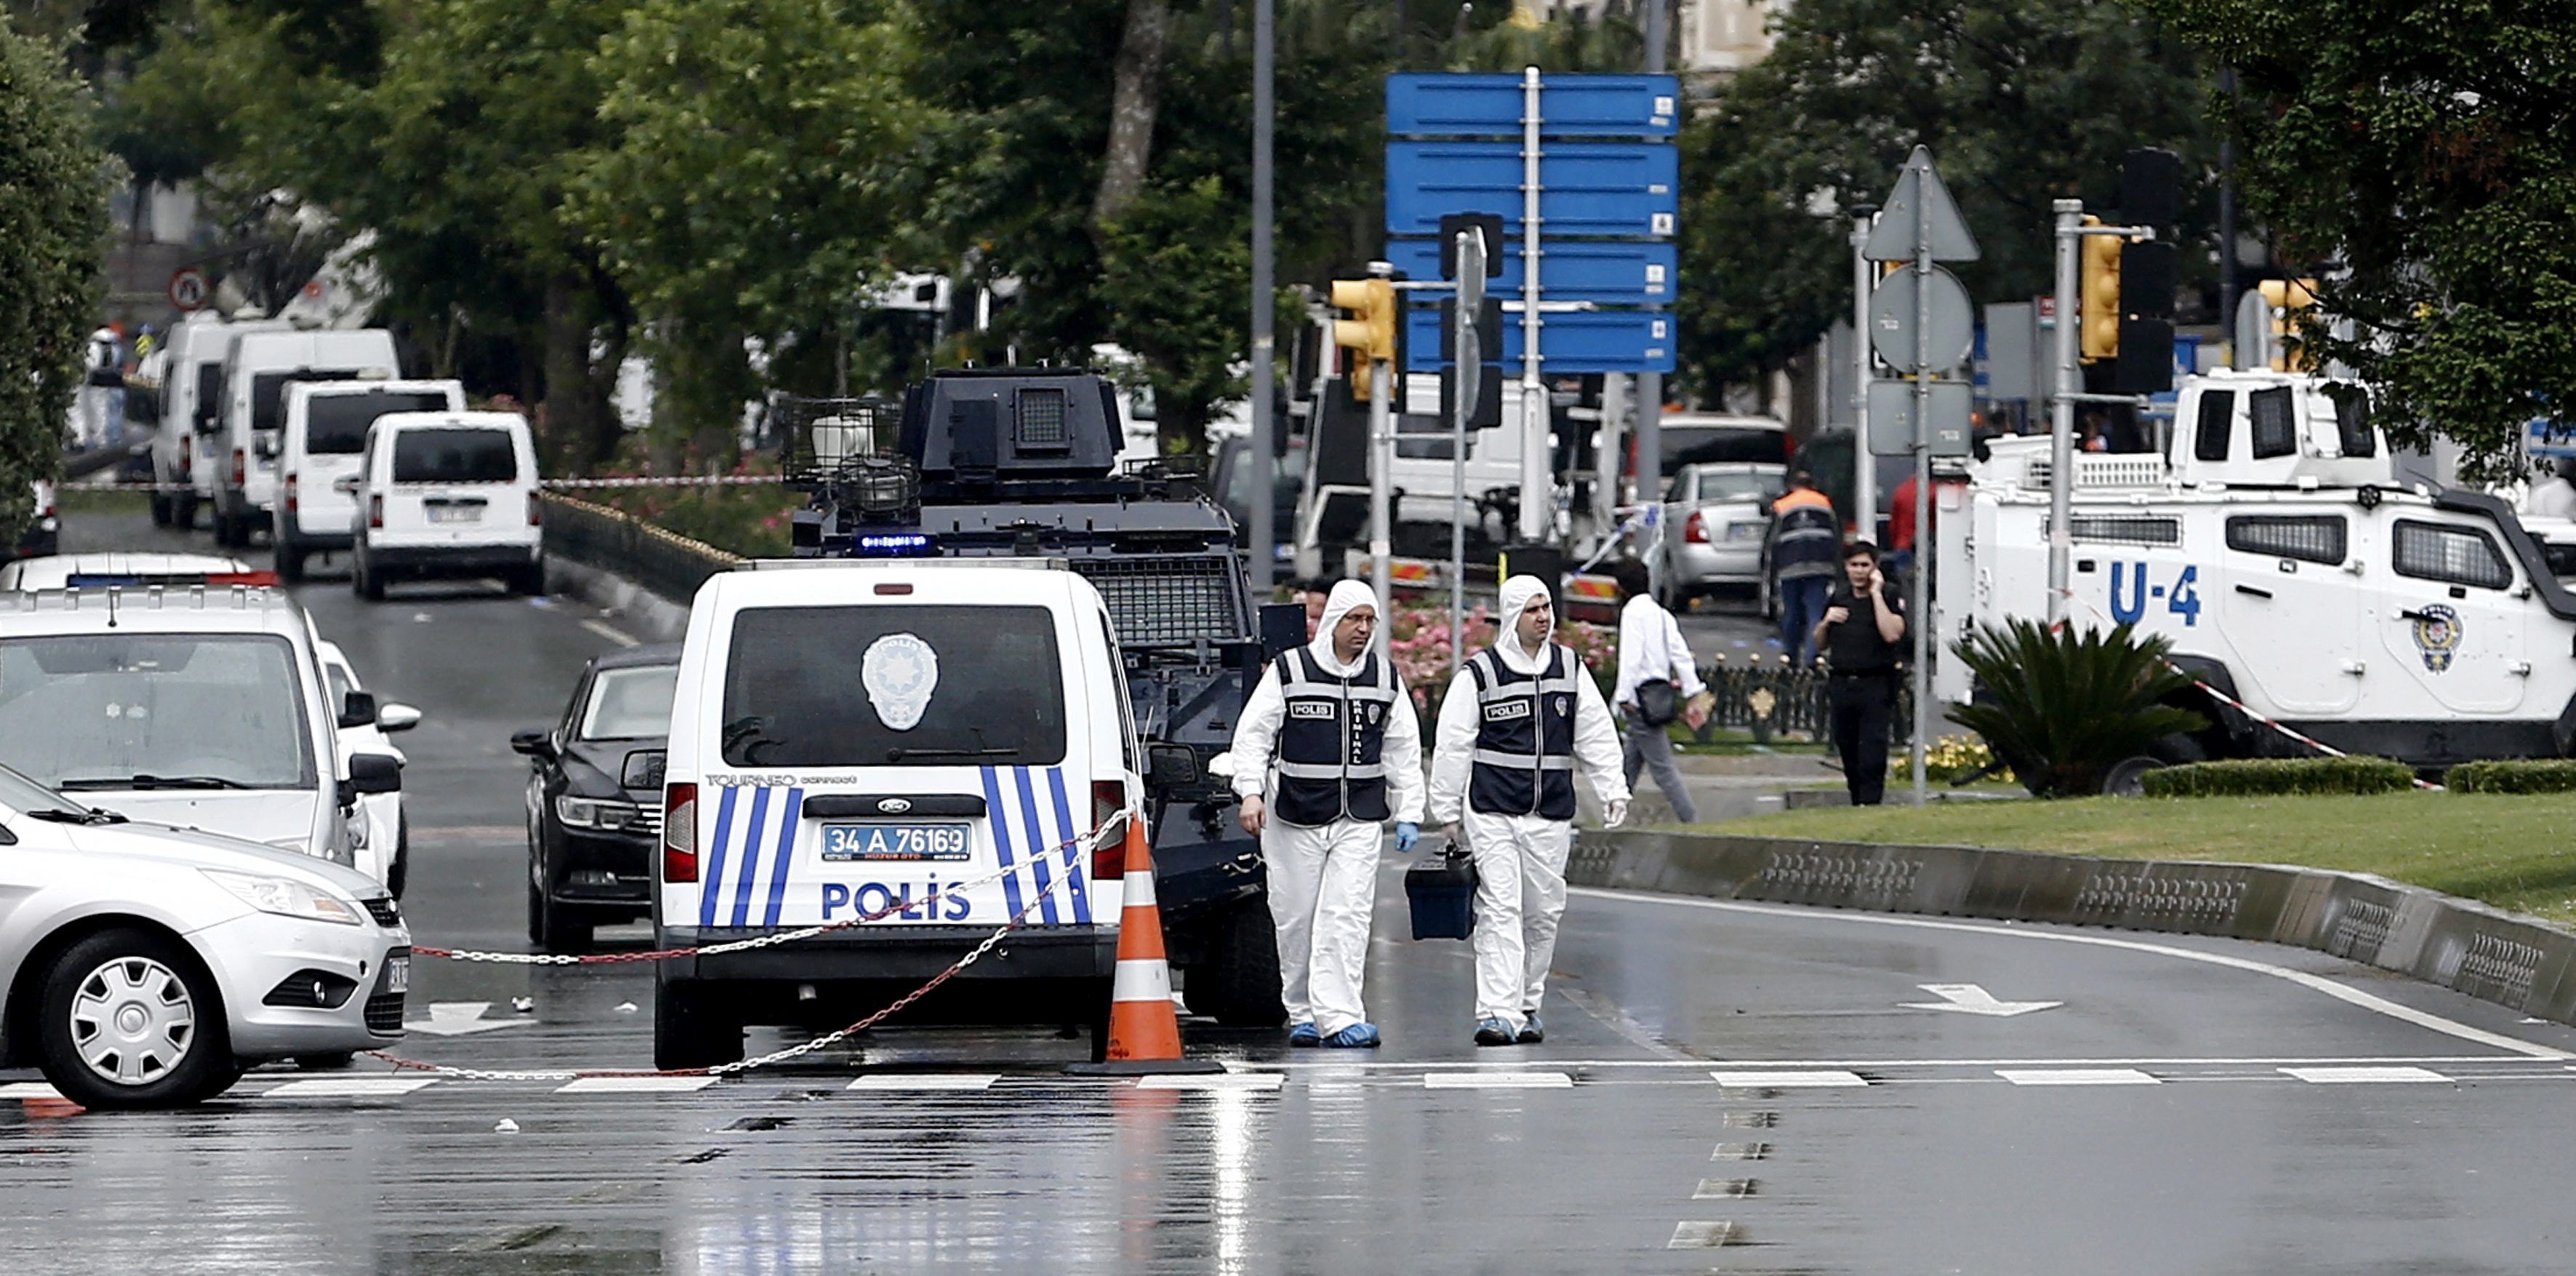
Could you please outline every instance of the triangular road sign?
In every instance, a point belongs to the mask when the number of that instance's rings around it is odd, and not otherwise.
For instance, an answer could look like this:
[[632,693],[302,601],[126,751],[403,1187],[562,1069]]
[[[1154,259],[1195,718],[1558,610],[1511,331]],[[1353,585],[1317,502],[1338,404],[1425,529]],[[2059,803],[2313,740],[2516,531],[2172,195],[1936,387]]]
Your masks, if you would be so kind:
[[1916,253],[1916,209],[1920,208],[1932,261],[1976,261],[1980,255],[1975,241],[1936,170],[1928,147],[1916,146],[1867,241],[1862,255],[1872,261],[1912,261]]

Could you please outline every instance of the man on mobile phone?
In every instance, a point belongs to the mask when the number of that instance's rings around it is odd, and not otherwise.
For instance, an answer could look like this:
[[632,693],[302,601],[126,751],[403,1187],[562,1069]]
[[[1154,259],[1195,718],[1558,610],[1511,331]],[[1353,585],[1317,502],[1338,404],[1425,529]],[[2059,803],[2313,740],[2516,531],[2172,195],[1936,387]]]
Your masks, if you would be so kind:
[[1832,738],[1839,754],[1853,806],[1877,805],[1883,802],[1893,708],[1905,650],[1906,620],[1902,605],[1887,586],[1874,543],[1857,540],[1846,545],[1842,556],[1843,578],[1829,599],[1821,622],[1816,626],[1816,642],[1828,662],[1828,695]]

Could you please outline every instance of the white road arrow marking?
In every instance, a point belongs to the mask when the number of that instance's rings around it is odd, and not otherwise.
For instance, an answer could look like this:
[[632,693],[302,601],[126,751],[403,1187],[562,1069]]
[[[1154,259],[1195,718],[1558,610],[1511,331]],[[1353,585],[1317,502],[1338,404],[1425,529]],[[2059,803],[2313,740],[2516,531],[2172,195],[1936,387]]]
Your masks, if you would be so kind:
[[1998,1000],[1978,984],[1926,984],[1918,987],[1944,1000],[1933,1003],[1902,1003],[1903,1008],[1958,1012],[1993,1017],[2010,1017],[2061,1006],[2066,1003],[2059,1001],[2006,1002]]
[[491,1004],[487,1002],[431,1003],[429,1020],[407,1020],[404,1025],[407,1030],[442,1036],[466,1035],[520,1026],[535,1021],[527,1019],[486,1020],[482,1017]]

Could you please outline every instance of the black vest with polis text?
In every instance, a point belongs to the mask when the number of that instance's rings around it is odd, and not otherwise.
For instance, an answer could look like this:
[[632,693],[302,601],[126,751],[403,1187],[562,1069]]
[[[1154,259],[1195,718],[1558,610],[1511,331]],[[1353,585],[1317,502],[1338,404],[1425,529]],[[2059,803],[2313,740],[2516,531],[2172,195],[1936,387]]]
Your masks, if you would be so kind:
[[1571,820],[1576,812],[1573,745],[1579,691],[1576,679],[1588,676],[1577,658],[1564,647],[1550,643],[1547,667],[1536,675],[1515,671],[1489,649],[1470,658],[1466,664],[1476,684],[1479,712],[1468,797],[1472,810],[1497,815],[1538,815],[1551,820]]
[[1275,815],[1287,825],[1321,827],[1346,817],[1371,823],[1390,818],[1383,748],[1388,718],[1400,689],[1390,670],[1375,652],[1366,653],[1348,678],[1329,673],[1307,648],[1282,653],[1275,665],[1286,706],[1277,742]]

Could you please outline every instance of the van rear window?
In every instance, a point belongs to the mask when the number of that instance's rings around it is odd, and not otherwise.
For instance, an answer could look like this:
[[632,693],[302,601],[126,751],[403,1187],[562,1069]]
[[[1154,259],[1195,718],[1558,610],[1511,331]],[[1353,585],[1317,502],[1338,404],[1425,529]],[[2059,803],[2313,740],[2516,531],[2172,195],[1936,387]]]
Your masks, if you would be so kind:
[[254,374],[251,386],[251,425],[256,430],[276,430],[283,426],[283,400],[285,388],[291,382],[330,382],[355,380],[358,374],[356,369],[316,369],[307,368]]
[[396,483],[509,483],[518,478],[517,457],[510,432],[498,429],[478,428],[428,428],[401,430],[394,439],[392,479]]
[[452,406],[444,393],[375,391],[362,394],[317,396],[307,399],[306,450],[312,454],[356,454],[362,451],[367,430],[381,416],[389,413],[441,411]]
[[1044,607],[927,605],[749,608],[735,617],[725,682],[720,755],[733,767],[842,767],[893,765],[1052,765],[1065,760],[1066,713],[1054,619]]

